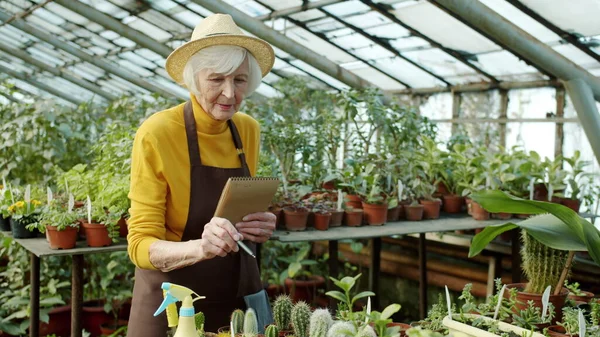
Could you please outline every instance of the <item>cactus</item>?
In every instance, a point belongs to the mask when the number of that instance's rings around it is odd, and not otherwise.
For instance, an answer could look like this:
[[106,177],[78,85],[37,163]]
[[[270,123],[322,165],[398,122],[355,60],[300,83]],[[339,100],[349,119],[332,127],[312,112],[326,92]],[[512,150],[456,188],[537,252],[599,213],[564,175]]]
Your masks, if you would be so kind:
[[344,321],[338,321],[332,325],[328,332],[327,337],[354,337],[356,334],[356,329],[352,323]]
[[288,295],[281,295],[276,298],[273,306],[274,316],[275,323],[280,331],[284,331],[289,330],[290,325],[292,308],[293,306],[292,301]]
[[241,333],[243,332],[244,324],[244,313],[241,309],[237,309],[232,312],[231,317],[231,322],[233,327],[233,331],[236,335]]
[[194,315],[195,325],[196,328],[200,336],[204,336],[204,329],[205,317],[203,313],[204,312],[199,312]]
[[258,320],[256,314],[256,313],[252,308],[248,308],[244,317],[243,326],[243,336],[246,337],[256,337],[258,334]]
[[327,337],[327,333],[330,327],[332,326],[333,322],[330,312],[326,309],[318,309],[313,312],[310,318],[310,322],[309,335],[311,337]]
[[293,306],[291,317],[293,330],[296,337],[308,337],[309,327],[311,312],[310,307],[303,301],[299,301]]
[[278,337],[279,335],[279,330],[277,326],[272,324],[268,326],[265,331],[265,337]]
[[561,274],[567,263],[568,251],[565,251],[553,249],[541,243],[523,230],[522,235],[523,245],[521,249],[521,254],[523,259],[523,263],[522,267],[529,282],[524,292],[542,294],[549,284],[554,289],[559,282]]
[[372,327],[368,325],[363,326],[358,332],[355,337],[377,337],[377,335]]

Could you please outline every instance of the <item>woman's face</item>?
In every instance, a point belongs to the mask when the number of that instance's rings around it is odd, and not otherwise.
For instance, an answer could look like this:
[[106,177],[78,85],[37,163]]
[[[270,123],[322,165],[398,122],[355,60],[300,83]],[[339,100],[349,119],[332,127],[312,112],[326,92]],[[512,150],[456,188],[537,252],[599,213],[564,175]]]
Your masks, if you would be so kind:
[[207,113],[217,120],[229,120],[238,110],[240,105],[243,100],[248,88],[249,70],[247,58],[233,73],[226,75],[212,72],[210,69],[203,69],[198,74],[198,80],[200,93],[200,97],[197,97],[198,102]]

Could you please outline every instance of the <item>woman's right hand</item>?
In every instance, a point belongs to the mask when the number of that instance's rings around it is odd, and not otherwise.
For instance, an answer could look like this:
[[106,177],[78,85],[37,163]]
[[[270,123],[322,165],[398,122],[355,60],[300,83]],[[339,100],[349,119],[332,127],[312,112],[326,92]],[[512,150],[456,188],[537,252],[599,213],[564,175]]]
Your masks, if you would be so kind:
[[201,259],[211,259],[217,256],[224,257],[231,252],[237,252],[239,249],[237,243],[238,240],[243,240],[243,237],[231,223],[229,220],[223,218],[213,217],[210,222],[205,225],[201,241],[200,239]]

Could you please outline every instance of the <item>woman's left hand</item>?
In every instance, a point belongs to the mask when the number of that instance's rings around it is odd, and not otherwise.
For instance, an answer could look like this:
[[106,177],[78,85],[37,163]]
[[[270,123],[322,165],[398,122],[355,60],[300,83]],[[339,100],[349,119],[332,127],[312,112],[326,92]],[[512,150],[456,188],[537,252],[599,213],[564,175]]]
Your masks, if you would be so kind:
[[244,217],[242,222],[235,224],[236,229],[245,237],[243,238],[258,243],[265,243],[271,236],[276,227],[276,217],[273,213],[267,212],[252,213]]

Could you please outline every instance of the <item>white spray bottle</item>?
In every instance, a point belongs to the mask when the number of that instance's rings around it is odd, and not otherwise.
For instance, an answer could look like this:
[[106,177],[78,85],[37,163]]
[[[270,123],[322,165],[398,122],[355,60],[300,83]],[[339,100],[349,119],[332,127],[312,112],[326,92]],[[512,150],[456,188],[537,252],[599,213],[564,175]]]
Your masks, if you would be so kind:
[[[163,289],[164,299],[161,305],[157,310],[153,316],[157,316],[165,310],[167,310],[168,327],[173,327],[178,326],[174,337],[199,337],[195,323],[195,311],[193,303],[197,300],[206,298],[204,296],[200,296],[187,287],[182,286],[166,282],[164,282],[161,287]],[[183,302],[179,313],[179,318],[177,315],[175,303],[179,301]],[[192,294],[196,296],[196,298],[192,298]]]

